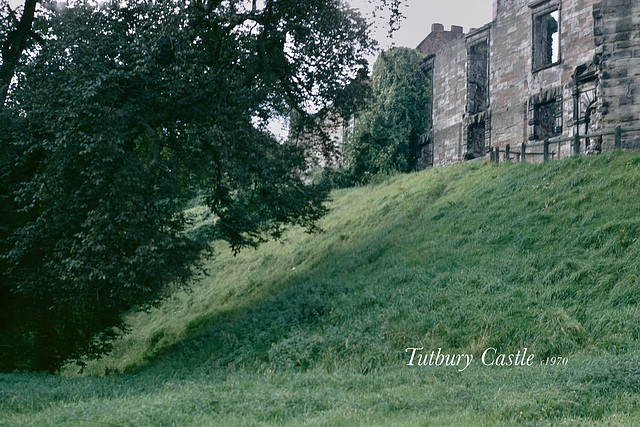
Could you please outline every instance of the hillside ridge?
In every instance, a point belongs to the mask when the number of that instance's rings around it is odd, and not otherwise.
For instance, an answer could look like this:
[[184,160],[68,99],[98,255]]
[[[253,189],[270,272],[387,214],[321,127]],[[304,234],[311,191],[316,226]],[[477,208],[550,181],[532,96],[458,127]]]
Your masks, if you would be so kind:
[[[179,293],[155,310],[130,315],[131,333],[118,342],[112,355],[88,364],[82,376],[70,366],[61,378],[22,374],[0,376],[0,392],[13,397],[0,400],[0,410],[20,415],[0,415],[0,424],[72,419],[90,404],[91,420],[151,425],[160,419],[162,424],[223,425],[351,425],[355,422],[376,425],[536,425],[576,418],[597,425],[621,419],[640,421],[637,400],[640,390],[640,241],[640,154],[616,153],[598,156],[585,156],[540,164],[494,164],[476,162],[389,177],[369,186],[335,191],[328,215],[318,223],[324,232],[312,235],[294,228],[283,239],[234,256],[220,243],[207,275],[194,280],[191,291]],[[470,355],[474,361],[461,373],[456,366],[410,365],[411,348],[421,348],[420,354]],[[535,366],[488,366],[480,362],[483,354],[515,354],[524,350],[535,357]],[[52,386],[57,390],[57,399],[31,392]],[[137,409],[141,398],[146,410]]]

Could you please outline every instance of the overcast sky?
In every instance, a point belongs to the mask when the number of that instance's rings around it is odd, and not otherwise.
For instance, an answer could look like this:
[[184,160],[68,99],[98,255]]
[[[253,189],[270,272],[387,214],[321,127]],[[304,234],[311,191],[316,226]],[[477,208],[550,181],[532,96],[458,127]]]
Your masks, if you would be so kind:
[[[376,23],[377,28],[375,34],[382,48],[386,49],[392,45],[414,48],[429,34],[432,23],[442,23],[448,31],[452,25],[458,25],[464,27],[464,33],[468,32],[470,28],[480,28],[492,20],[492,0],[406,0],[406,7],[401,8],[406,17],[401,23],[401,28],[395,33],[392,40],[386,39],[388,27],[384,27],[384,23],[379,18]],[[352,7],[360,9],[366,16],[369,16],[374,7],[365,0],[346,0]]]

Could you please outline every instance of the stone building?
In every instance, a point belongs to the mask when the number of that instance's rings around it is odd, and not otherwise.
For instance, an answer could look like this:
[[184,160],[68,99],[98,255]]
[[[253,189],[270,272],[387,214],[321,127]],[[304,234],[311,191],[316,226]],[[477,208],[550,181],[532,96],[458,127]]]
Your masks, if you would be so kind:
[[[640,2],[636,0],[497,0],[494,5],[494,19],[486,25],[463,34],[462,28],[454,26],[447,32],[441,24],[434,24],[431,32],[417,48],[425,55],[423,68],[432,78],[432,128],[425,139],[422,164],[438,166],[486,156],[495,147],[518,146],[522,143],[535,144],[549,138],[587,134],[620,126],[629,128],[640,127]],[[581,140],[580,152],[607,150],[613,148],[613,135]],[[551,154],[558,158],[573,154],[573,144],[557,145]],[[637,138],[630,133],[625,135],[625,148],[640,149]]]

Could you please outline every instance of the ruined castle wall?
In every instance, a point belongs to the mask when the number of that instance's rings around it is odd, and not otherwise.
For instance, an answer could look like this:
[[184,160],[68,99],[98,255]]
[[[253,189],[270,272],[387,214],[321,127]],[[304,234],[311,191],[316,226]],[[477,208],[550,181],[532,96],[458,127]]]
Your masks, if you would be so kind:
[[461,160],[463,155],[463,131],[462,127],[467,95],[466,86],[466,65],[467,53],[464,39],[459,39],[445,46],[435,57],[432,74],[433,82],[433,131],[434,145],[433,162],[434,166],[455,163]]
[[496,15],[491,32],[490,53],[490,90],[492,129],[492,145],[497,146],[514,145],[522,142],[526,136],[526,108],[525,104],[528,92],[528,82],[527,78],[531,65],[530,59],[531,35],[530,10],[526,1],[502,0],[498,2]]
[[562,34],[562,47],[564,66],[565,79],[570,78],[576,66],[592,61],[595,52],[594,22],[593,13],[594,6],[601,0],[564,0],[562,6],[562,13],[566,26]]
[[[497,15],[492,27],[490,60],[491,66],[491,78],[492,142],[494,146],[517,145],[523,142],[536,142],[531,107],[533,100],[556,100],[562,105],[557,125],[563,136],[572,136],[574,131],[574,92],[573,75],[577,66],[590,62],[595,55],[593,7],[597,0],[551,0],[547,1],[499,0],[497,7]],[[555,9],[559,10],[560,22],[560,56],[557,62],[538,69],[534,68],[534,35],[535,17]],[[566,144],[561,155],[569,154],[570,146]]]
[[435,54],[446,45],[455,40],[463,36],[463,28],[459,26],[452,26],[450,31],[446,31],[443,25],[438,23],[433,23],[431,29],[431,33],[415,48],[424,55],[429,56]]
[[[563,0],[561,10],[563,22],[561,38],[562,68],[561,81],[564,102],[563,109],[564,117],[563,136],[572,136],[576,133],[585,134],[594,130],[592,125],[588,130],[575,120],[580,111],[573,111],[576,107],[574,98],[575,84],[573,78],[577,67],[593,62],[596,51],[594,31],[594,8],[599,0]],[[569,155],[573,153],[568,143],[564,148],[564,155]],[[582,139],[580,151],[584,153],[587,148],[587,142]]]
[[[604,0],[595,10],[596,22],[595,30],[600,70],[599,99],[602,116],[602,126],[607,130],[619,125],[624,128],[632,127],[636,128],[640,127],[640,53],[640,3],[636,0]],[[623,135],[623,148],[640,149],[640,144],[637,133]],[[603,143],[603,150],[614,148],[614,141],[612,137],[606,137]]]

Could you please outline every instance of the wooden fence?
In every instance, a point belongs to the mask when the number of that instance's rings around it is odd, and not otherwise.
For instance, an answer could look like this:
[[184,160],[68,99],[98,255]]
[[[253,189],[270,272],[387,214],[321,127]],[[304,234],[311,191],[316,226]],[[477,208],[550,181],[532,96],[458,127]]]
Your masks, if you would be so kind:
[[615,135],[615,149],[622,149],[622,135],[625,133],[636,132],[640,132],[640,128],[622,128],[618,126],[612,131],[604,131],[583,135],[577,134],[571,137],[556,137],[546,139],[542,142],[528,144],[524,142],[518,146],[512,147],[508,143],[505,148],[496,147],[490,150],[491,160],[497,163],[500,161],[500,154],[504,153],[503,159],[508,162],[513,161],[519,162],[526,161],[532,156],[542,156],[543,161],[552,160],[556,158],[560,158],[561,149],[564,144],[571,143],[571,151],[573,155],[580,154],[581,140],[606,136]]

